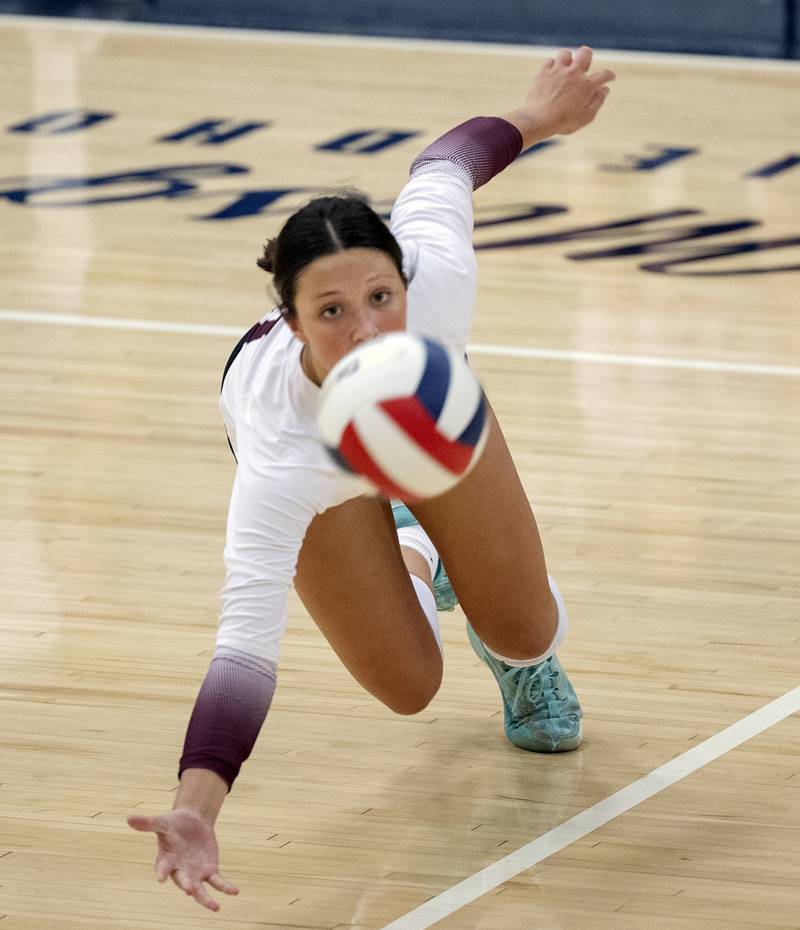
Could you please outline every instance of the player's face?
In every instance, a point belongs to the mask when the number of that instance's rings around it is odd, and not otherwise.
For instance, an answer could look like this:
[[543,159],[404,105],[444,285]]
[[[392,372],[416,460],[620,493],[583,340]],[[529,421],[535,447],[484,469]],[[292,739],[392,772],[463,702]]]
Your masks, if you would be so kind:
[[352,248],[318,258],[308,265],[298,278],[295,296],[297,318],[289,322],[295,334],[307,347],[307,369],[314,379],[321,382],[330,369],[345,355],[358,345],[384,333],[406,330],[406,287],[391,258],[381,250],[370,248]]

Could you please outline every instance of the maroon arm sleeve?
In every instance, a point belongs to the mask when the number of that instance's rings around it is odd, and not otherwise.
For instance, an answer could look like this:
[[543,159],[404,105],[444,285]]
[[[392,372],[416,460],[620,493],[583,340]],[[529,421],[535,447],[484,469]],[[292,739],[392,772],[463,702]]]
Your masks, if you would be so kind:
[[249,757],[270,706],[276,684],[276,674],[274,666],[255,657],[229,649],[218,649],[210,664],[208,672],[199,693],[189,722],[179,769],[179,777],[187,768],[200,768],[215,771],[231,787],[244,761]]
[[523,140],[519,130],[501,117],[476,117],[454,128],[439,138],[418,155],[412,164],[410,172],[412,176],[423,166],[442,161],[457,163],[470,174],[474,191],[487,182],[511,163],[521,153]]

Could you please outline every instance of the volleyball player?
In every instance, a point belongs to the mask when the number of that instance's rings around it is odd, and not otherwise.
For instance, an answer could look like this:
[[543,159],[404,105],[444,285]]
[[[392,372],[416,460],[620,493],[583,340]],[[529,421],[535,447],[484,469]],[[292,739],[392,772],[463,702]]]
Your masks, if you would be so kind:
[[219,873],[214,824],[224,799],[255,742],[272,700],[289,588],[293,583],[309,612],[357,682],[398,714],[414,714],[429,704],[440,684],[443,664],[436,608],[452,609],[458,599],[467,617],[470,640],[500,684],[508,739],[525,750],[551,753],[575,748],[581,740],[581,710],[576,696],[554,653],[568,626],[563,601],[547,570],[534,516],[493,412],[487,446],[475,469],[451,491],[408,508],[375,497],[364,480],[336,469],[323,447],[314,421],[319,387],[330,368],[352,348],[385,332],[407,329],[465,352],[475,306],[476,265],[472,242],[472,192],[506,167],[525,148],[552,135],[570,133],[591,122],[602,105],[614,74],[606,69],[590,74],[592,51],[583,46],[574,53],[563,49],[536,75],[523,106],[503,116],[472,119],[440,137],[413,161],[410,179],[392,208],[391,231],[363,201],[351,196],[320,198],[295,213],[258,263],[272,273],[281,304],[245,334],[225,368],[221,404],[229,440],[238,464],[230,506],[225,550],[226,574],[216,649],[190,719],[180,766],[180,784],[171,813],[128,818],[133,828],[158,834],[156,872],[212,911],[219,908],[203,884],[230,895],[239,891]]

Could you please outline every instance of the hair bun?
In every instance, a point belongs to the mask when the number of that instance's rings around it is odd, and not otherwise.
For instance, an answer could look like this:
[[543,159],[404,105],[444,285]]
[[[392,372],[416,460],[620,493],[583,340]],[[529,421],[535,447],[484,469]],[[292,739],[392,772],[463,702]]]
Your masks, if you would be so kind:
[[271,274],[274,273],[275,255],[277,247],[277,238],[271,238],[265,244],[262,256],[257,259],[257,265],[265,271]]

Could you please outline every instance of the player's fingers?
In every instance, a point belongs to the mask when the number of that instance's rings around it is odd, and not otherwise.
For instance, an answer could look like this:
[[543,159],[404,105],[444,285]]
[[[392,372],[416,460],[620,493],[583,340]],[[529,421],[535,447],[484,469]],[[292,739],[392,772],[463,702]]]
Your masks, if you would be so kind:
[[170,874],[170,876],[177,887],[178,887],[188,895],[194,895],[196,890],[195,884],[181,869],[174,869]]
[[240,892],[238,888],[218,873],[215,873],[207,879],[208,883],[217,890],[230,895],[236,895]]
[[193,892],[194,899],[202,906],[209,910],[216,912],[220,911],[220,906],[218,902],[211,898],[206,892],[202,882],[199,881]]
[[574,69],[581,71],[586,72],[591,65],[593,54],[593,50],[587,46],[581,46],[575,53],[573,60]]
[[165,818],[160,816],[133,815],[127,818],[127,822],[129,826],[136,830],[144,832],[150,832],[163,833],[167,831],[167,824]]
[[601,87],[593,97],[589,105],[589,111],[592,120],[604,102],[610,92],[609,87]]
[[589,80],[596,85],[603,85],[616,80],[617,76],[615,72],[609,69],[603,69],[589,76]]
[[159,858],[156,862],[155,869],[157,880],[161,883],[165,882],[168,877],[169,877],[172,870],[172,864],[166,859]]
[[555,54],[555,62],[564,66],[569,66],[572,62],[573,59],[571,50],[566,48],[562,48]]

